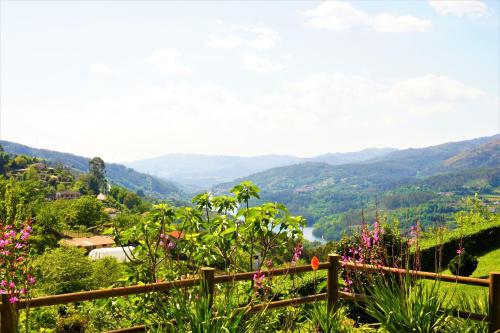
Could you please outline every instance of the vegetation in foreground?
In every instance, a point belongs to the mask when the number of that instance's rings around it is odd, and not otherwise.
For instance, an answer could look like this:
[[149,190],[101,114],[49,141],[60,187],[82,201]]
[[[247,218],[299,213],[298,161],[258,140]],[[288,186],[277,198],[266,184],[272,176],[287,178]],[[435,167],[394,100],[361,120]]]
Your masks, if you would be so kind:
[[[37,309],[21,312],[21,329],[28,332],[99,332],[115,328],[145,324],[150,332],[212,332],[227,331],[270,332],[363,332],[367,331],[400,332],[410,330],[421,332],[484,332],[485,324],[456,318],[451,315],[459,306],[450,300],[453,290],[443,295],[441,285],[425,285],[410,278],[394,281],[380,278],[379,272],[369,274],[345,267],[342,272],[344,291],[368,294],[367,304],[344,303],[334,313],[322,302],[276,310],[266,309],[268,302],[321,292],[325,287],[325,277],[320,271],[298,276],[274,276],[267,274],[268,269],[307,263],[316,256],[324,260],[328,252],[340,253],[343,260],[365,264],[418,269],[422,263],[418,255],[422,242],[422,232],[418,221],[413,221],[407,231],[381,214],[376,214],[372,224],[362,220],[359,229],[339,242],[313,248],[302,239],[301,229],[306,222],[300,217],[291,215],[284,206],[276,203],[251,204],[251,200],[259,198],[259,189],[250,182],[238,184],[226,195],[216,196],[206,193],[195,196],[192,205],[180,207],[164,204],[152,205],[139,196],[119,187],[108,187],[103,164],[96,160],[89,173],[69,182],[61,182],[59,176],[64,170],[57,171],[57,180],[49,181],[34,167],[13,178],[12,172],[15,168],[7,163],[6,178],[0,180],[1,199],[2,243],[0,274],[2,289],[14,304],[21,298],[185,278],[199,275],[202,266],[216,267],[218,274],[257,270],[252,282],[237,282],[217,286],[213,304],[202,286],[173,290],[168,293],[156,293]],[[113,234],[118,245],[135,247],[127,263],[119,263],[110,258],[93,262],[80,249],[60,247],[57,242],[67,231],[76,231]],[[499,215],[487,211],[479,199],[473,197],[470,209],[456,214],[455,219],[461,230],[454,250],[460,259],[462,252],[470,250],[466,241],[468,228],[495,226]],[[63,201],[51,199],[50,192],[74,186],[79,182],[82,196],[78,199]],[[469,300],[462,305],[485,313],[483,300]],[[120,211],[115,218],[103,213],[106,208],[114,208]],[[251,313],[247,310],[258,303],[264,307],[262,311]],[[98,201],[95,197],[100,192],[106,193],[107,199]],[[39,161],[28,161],[23,169],[28,169]]]

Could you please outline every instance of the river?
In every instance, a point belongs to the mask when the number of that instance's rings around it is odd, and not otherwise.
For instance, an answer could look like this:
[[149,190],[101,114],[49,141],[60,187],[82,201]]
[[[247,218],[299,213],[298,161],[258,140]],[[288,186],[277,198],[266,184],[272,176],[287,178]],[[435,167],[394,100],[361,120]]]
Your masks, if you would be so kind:
[[313,235],[313,227],[304,227],[303,232],[304,238],[310,241],[318,241],[322,243],[326,243],[325,242],[324,240]]

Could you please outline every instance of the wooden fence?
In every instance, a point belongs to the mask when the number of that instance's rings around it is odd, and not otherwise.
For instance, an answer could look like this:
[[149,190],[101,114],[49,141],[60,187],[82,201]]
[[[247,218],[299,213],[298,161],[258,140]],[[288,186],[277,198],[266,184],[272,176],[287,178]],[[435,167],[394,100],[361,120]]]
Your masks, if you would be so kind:
[[[376,271],[399,275],[410,274],[417,278],[455,282],[461,284],[489,287],[489,299],[488,314],[478,314],[459,311],[456,316],[482,321],[487,321],[490,333],[500,331],[500,272],[490,273],[488,279],[482,279],[439,274],[386,267],[378,267],[369,265],[355,264],[351,262],[341,262],[337,254],[330,254],[328,262],[320,263],[318,269],[327,271],[327,292],[318,294],[283,300],[276,301],[251,307],[249,311],[258,311],[265,307],[269,309],[314,302],[321,300],[326,300],[328,308],[335,308],[339,299],[353,300],[362,302],[366,299],[365,295],[339,291],[339,273],[341,264],[356,269],[370,271]],[[214,284],[253,280],[254,272],[249,272],[226,275],[215,275],[215,268],[202,268],[202,273],[200,278],[171,281],[151,284],[81,292],[41,297],[30,299],[24,299],[15,304],[9,304],[7,295],[1,295],[2,302],[0,306],[1,313],[0,324],[0,333],[16,333],[18,328],[17,321],[19,309],[34,308],[114,297],[153,292],[164,291],[174,287],[189,287],[204,283],[211,300],[214,298]],[[263,272],[267,275],[277,276],[307,272],[314,270],[309,265],[277,269]],[[138,326],[110,331],[107,333],[145,332],[145,326]]]

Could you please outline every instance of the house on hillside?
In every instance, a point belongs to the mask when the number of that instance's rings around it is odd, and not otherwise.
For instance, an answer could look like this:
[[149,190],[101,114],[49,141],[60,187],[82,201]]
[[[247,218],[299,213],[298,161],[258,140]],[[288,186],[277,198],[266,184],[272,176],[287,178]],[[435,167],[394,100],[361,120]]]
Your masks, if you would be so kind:
[[59,242],[63,245],[73,246],[83,248],[89,251],[96,249],[112,247],[115,245],[113,238],[108,236],[94,236],[90,237],[84,237],[64,239]]

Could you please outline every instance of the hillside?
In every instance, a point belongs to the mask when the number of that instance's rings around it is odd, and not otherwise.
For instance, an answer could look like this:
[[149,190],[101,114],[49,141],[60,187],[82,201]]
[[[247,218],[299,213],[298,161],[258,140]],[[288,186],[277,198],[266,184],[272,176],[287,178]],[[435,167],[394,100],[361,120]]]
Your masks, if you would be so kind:
[[168,179],[174,179],[188,188],[194,190],[199,190],[219,183],[231,181],[251,174],[278,167],[310,162],[317,162],[335,165],[365,161],[373,158],[382,156],[396,150],[391,148],[372,148],[355,152],[326,154],[308,158],[302,158],[285,155],[266,155],[249,157],[190,154],[171,154],[158,157],[130,162],[124,164],[142,172]]
[[[169,181],[145,174],[134,170],[120,164],[110,163],[106,163],[107,176],[112,183],[125,187],[133,191],[143,190],[145,194],[159,198],[174,197],[178,197],[182,192],[175,184]],[[39,149],[8,141],[0,141],[6,152],[13,154],[24,155],[41,158],[46,160],[54,165],[59,163],[72,169],[77,172],[88,172],[88,158],[67,153],[58,152],[44,149]]]
[[448,159],[444,162],[445,166],[452,168],[475,168],[479,166],[484,167],[498,167],[500,159],[500,139],[495,139],[495,140],[462,152]]
[[[493,193],[500,185],[500,162],[496,156],[486,159],[476,160],[472,169],[469,164],[449,164],[449,160],[473,151],[484,151],[486,147],[492,147],[499,136],[494,136],[459,142],[448,143],[430,147],[397,151],[360,163],[353,163],[334,166],[323,163],[307,163],[276,168],[257,173],[245,178],[251,180],[262,189],[262,201],[271,200],[285,203],[294,213],[304,215],[310,224],[318,222],[324,226],[336,224],[336,236],[330,231],[330,237],[337,237],[345,226],[359,220],[359,210],[364,206],[369,216],[378,201],[380,209],[393,211],[398,216],[404,216],[404,212],[409,208],[417,209],[424,219],[423,224],[430,224],[438,218],[442,221],[447,220],[446,216],[457,209],[456,203],[462,195],[470,195],[476,193]],[[219,185],[214,188],[215,193],[222,192],[240,180]],[[321,229],[326,232],[327,227]]]

